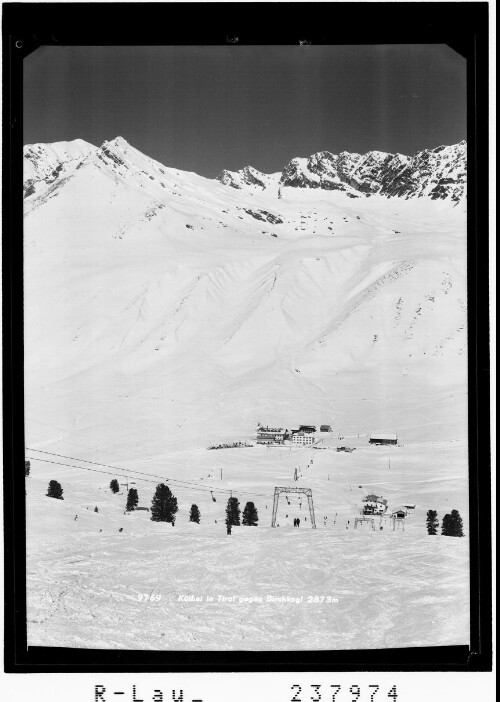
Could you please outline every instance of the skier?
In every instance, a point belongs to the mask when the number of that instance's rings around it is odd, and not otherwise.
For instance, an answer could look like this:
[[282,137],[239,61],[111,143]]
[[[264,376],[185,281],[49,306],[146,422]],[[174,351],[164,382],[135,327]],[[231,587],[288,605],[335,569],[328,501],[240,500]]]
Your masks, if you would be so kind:
[[75,515],[74,521],[75,520],[76,521],[78,517],[78,515]]

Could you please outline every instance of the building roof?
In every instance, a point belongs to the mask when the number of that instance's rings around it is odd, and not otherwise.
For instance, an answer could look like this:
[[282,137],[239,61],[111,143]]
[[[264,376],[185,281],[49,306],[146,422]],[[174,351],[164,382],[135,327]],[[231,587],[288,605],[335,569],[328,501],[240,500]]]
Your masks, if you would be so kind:
[[367,496],[361,500],[365,502],[368,501],[375,501],[380,503],[387,504],[387,500],[386,500],[381,497],[375,495],[375,494],[371,494]]
[[376,433],[370,435],[370,440],[374,439],[377,440],[397,440],[397,434]]

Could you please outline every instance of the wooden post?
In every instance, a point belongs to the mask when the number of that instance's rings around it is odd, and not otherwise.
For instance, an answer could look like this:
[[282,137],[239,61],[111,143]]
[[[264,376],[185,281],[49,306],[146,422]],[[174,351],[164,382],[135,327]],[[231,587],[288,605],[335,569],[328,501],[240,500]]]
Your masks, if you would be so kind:
[[271,526],[271,527],[275,527],[276,525],[276,519],[278,504],[279,497],[279,493],[278,488],[275,488],[273,503],[272,521]]

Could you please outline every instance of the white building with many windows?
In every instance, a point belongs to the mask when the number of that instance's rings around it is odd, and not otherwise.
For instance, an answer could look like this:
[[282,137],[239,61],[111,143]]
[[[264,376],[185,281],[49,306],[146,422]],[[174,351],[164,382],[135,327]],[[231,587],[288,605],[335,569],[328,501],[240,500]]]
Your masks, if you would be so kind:
[[302,432],[295,432],[292,436],[292,445],[301,445],[299,446],[311,445],[315,442],[315,438],[314,434]]

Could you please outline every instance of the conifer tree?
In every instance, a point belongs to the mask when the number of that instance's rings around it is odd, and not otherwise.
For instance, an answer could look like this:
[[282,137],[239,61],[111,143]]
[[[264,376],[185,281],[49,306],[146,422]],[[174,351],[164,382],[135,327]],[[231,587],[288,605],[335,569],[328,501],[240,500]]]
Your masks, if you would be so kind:
[[247,502],[243,511],[242,520],[242,524],[248,526],[257,526],[258,520],[258,513],[254,503],[249,501]]
[[198,506],[194,503],[191,507],[189,521],[194,522],[199,524],[200,522],[200,512]]
[[159,484],[156,489],[156,491],[152,501],[151,512],[151,520],[156,521],[162,521],[175,523],[175,515],[178,511],[177,498],[172,493],[166,484]]
[[427,513],[426,526],[427,524],[427,531],[429,535],[435,535],[438,533],[439,523],[437,516],[437,512],[434,510],[429,510]]
[[98,513],[98,510],[99,512],[97,505],[94,510],[94,512]]
[[128,493],[126,506],[126,510],[129,511],[133,511],[137,505],[139,500],[137,491],[135,488],[131,488]]
[[226,521],[225,519],[226,526],[240,525],[240,512],[239,502],[236,497],[230,497],[227,504],[226,511]]
[[458,511],[454,509],[451,513],[451,515],[454,525],[454,536],[459,537],[464,537],[463,528],[463,521]]
[[25,477],[29,476],[30,472],[30,462],[29,460],[25,460]]
[[64,499],[62,496],[63,490],[59,482],[54,480],[49,481],[48,491],[46,496],[52,497],[56,499]]
[[443,518],[441,534],[447,536],[459,537],[463,537],[463,522],[461,516],[457,510],[452,510],[451,514],[448,514]]
[[113,493],[115,493],[119,492],[119,488],[120,489],[118,481],[116,479],[112,479],[110,483],[110,488]]
[[451,514],[447,514],[443,517],[441,529],[441,534],[445,536],[453,536],[453,526],[451,518]]

